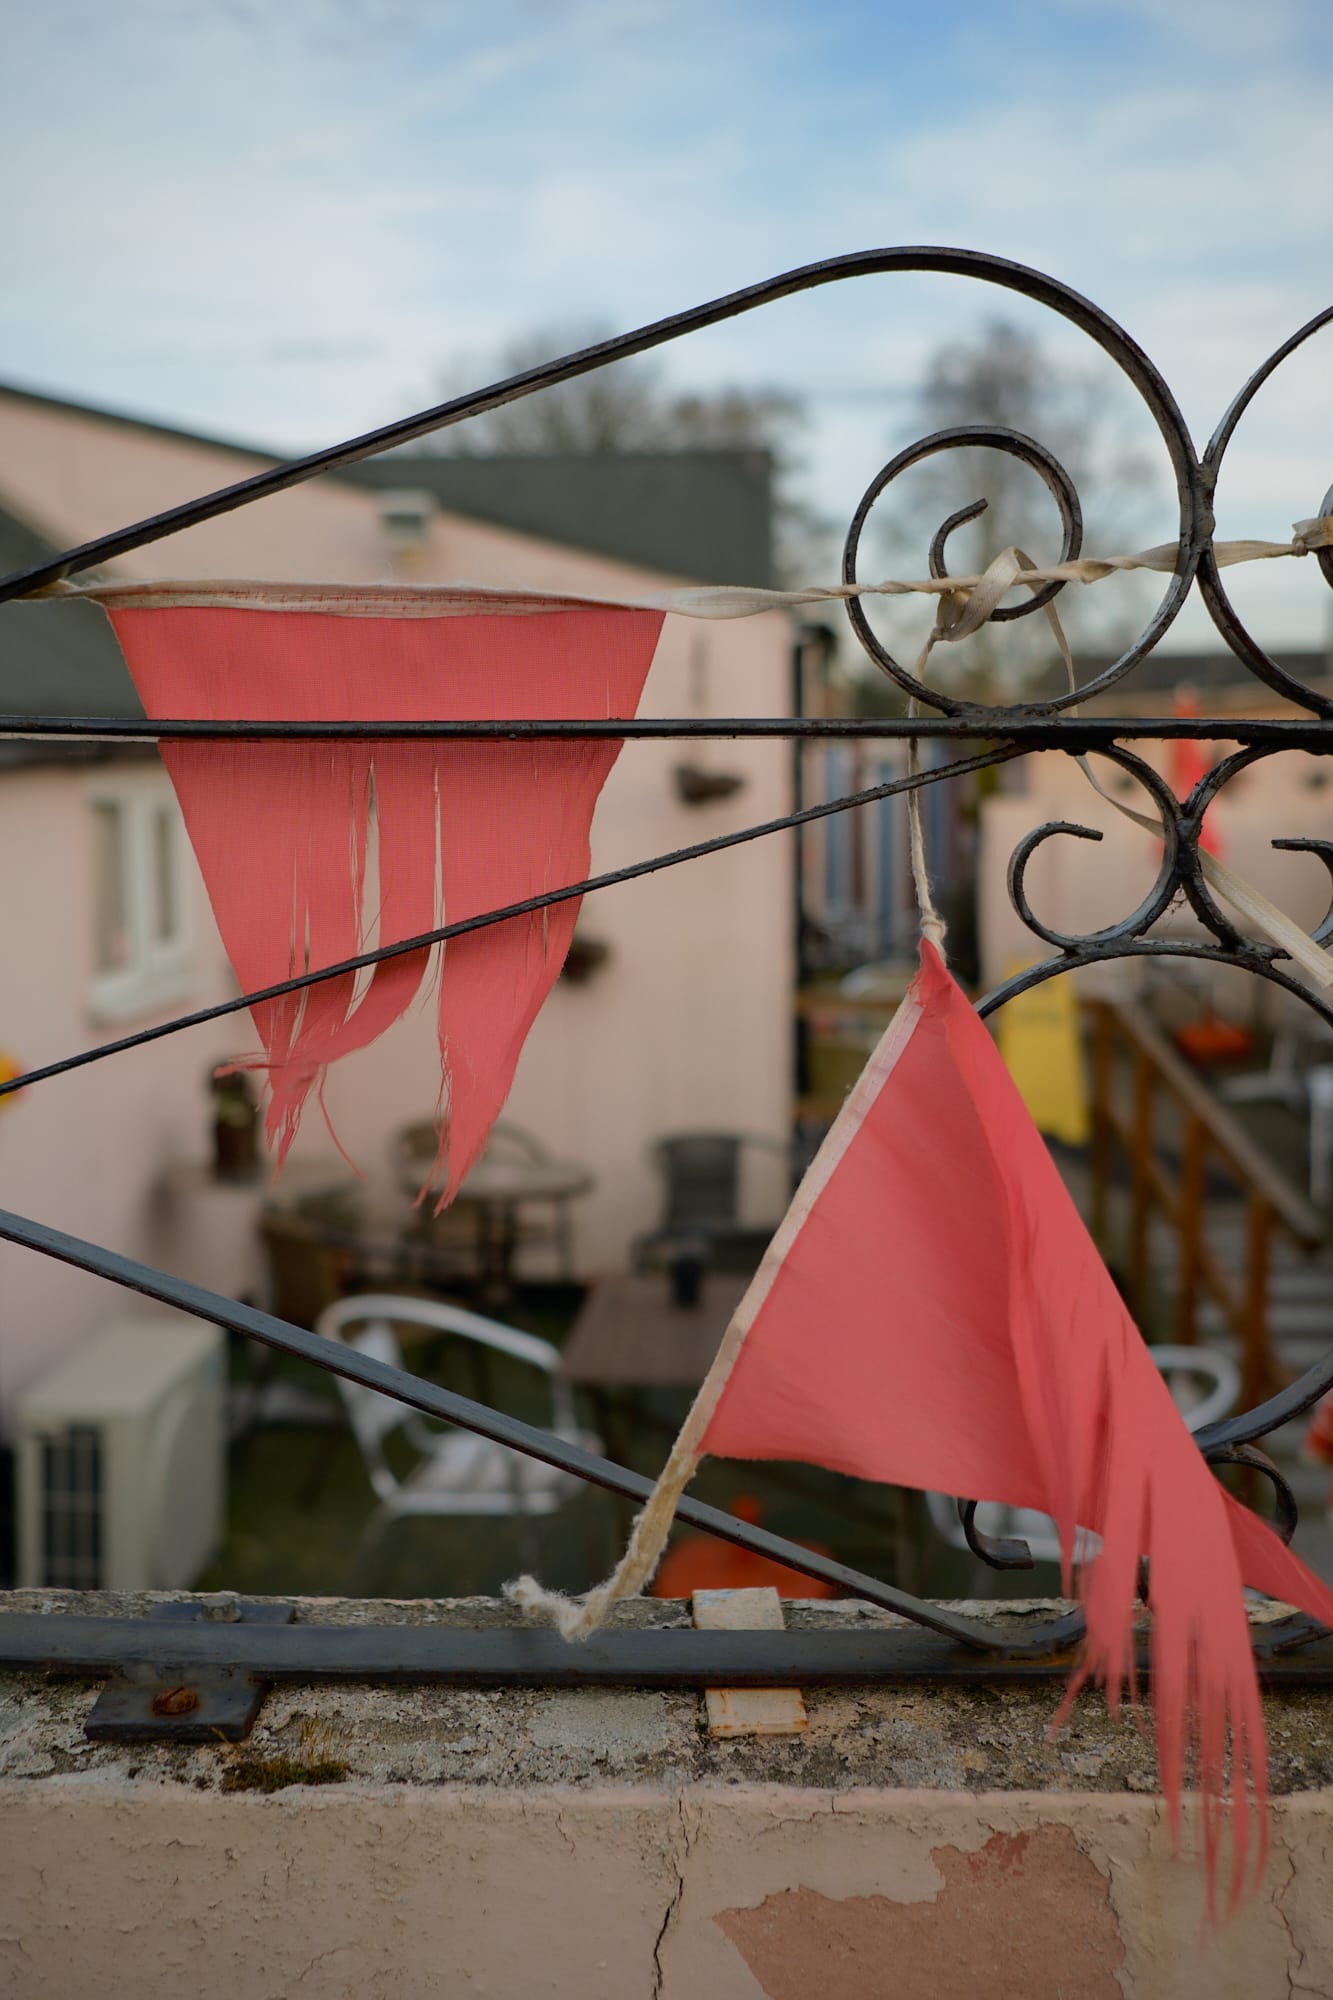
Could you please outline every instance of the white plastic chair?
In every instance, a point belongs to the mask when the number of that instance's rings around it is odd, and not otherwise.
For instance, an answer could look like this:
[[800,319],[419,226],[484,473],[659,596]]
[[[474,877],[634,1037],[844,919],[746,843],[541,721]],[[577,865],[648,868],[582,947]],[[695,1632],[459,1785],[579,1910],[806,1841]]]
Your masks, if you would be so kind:
[[[379,1505],[365,1526],[352,1566],[354,1576],[365,1569],[387,1530],[399,1520],[414,1517],[473,1516],[533,1517],[553,1513],[576,1493],[583,1483],[570,1474],[471,1432],[437,1429],[420,1413],[393,1398],[338,1376],[337,1384]],[[458,1336],[535,1368],[546,1376],[549,1387],[549,1416],[544,1427],[566,1441],[598,1453],[601,1440],[576,1425],[571,1387],[558,1377],[559,1351],[546,1340],[443,1302],[384,1294],[366,1294],[338,1300],[319,1316],[315,1331],[399,1369],[404,1366],[395,1324]],[[394,1473],[385,1454],[385,1439],[400,1429],[420,1457],[404,1478]]]
[[[1235,1403],[1240,1384],[1239,1368],[1228,1355],[1212,1349],[1178,1345],[1162,1345],[1149,1348],[1152,1359],[1166,1378],[1188,1429],[1193,1433],[1224,1416]],[[1038,1511],[983,1501],[976,1510],[975,1526],[985,1537],[1019,1539],[1027,1544],[1034,1561],[1061,1561],[1059,1536],[1050,1517]],[[935,1529],[951,1546],[972,1554],[954,1498],[930,1491],[925,1495],[928,1513]],[[1091,1561],[1100,1548],[1100,1537],[1081,1527],[1076,1534],[1075,1563]]]

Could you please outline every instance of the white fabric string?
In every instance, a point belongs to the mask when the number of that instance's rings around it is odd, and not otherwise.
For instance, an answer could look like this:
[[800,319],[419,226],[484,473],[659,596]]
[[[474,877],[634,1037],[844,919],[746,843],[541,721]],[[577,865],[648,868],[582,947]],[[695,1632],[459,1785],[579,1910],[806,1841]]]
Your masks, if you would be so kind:
[[[76,597],[127,609],[223,608],[365,617],[521,615],[592,606],[655,610],[700,618],[727,619],[858,597],[922,594],[937,598],[936,619],[913,673],[919,683],[936,644],[961,642],[985,624],[1010,590],[1020,583],[1035,591],[1051,580],[1088,583],[1134,569],[1173,573],[1179,560],[1178,545],[1170,542],[1129,555],[1079,558],[1041,568],[1017,548],[1006,549],[979,575],[777,591],[724,586],[684,589],[611,600],[480,585],[352,585],[233,581],[57,582],[31,594],[34,599],[56,602]],[[1321,988],[1333,988],[1333,959],[1261,892],[1201,848],[1198,861],[1206,883],[1244,919],[1275,943]],[[1217,566],[1302,556],[1333,546],[1333,514],[1295,522],[1291,541],[1233,540],[1212,544]],[[923,934],[942,951],[946,929],[933,900],[924,850],[919,787],[907,793],[912,874]],[[1102,787],[1084,756],[1078,760],[1093,787],[1122,816],[1163,839],[1162,823],[1123,804]],[[1059,649],[1071,692],[1077,687],[1072,654],[1053,603],[1043,607]],[[909,773],[920,776],[919,740],[909,738]]]
[[[925,851],[919,787],[915,787],[907,793],[910,864],[921,935],[936,947],[943,959],[945,955],[946,926],[934,902]],[[914,734],[908,740],[908,772],[913,778],[921,775],[920,738]],[[909,706],[909,716],[915,718],[919,711],[914,697]],[[918,665],[923,665],[929,650],[928,646]]]
[[[990,581],[994,564],[985,573],[955,578],[881,581],[783,591],[730,586],[701,586],[611,599],[463,583],[438,585],[282,583],[258,580],[100,581],[80,585],[58,582],[31,593],[31,600],[57,601],[78,595],[114,609],[208,608],[305,612],[358,617],[424,617],[490,614],[518,615],[591,605],[654,610],[705,619],[730,619],[861,597],[914,595],[973,600]],[[1128,555],[1081,558],[1024,571],[1023,581],[1038,586],[1049,581],[1092,583],[1117,573],[1141,570],[1175,573],[1180,555],[1178,543],[1166,543]],[[1333,546],[1333,514],[1296,523],[1289,543],[1241,539],[1212,545],[1218,566],[1304,555]]]
[[[956,580],[939,596],[934,624],[913,669],[913,679],[924,684],[926,667],[936,644],[963,641],[984,626],[1016,582],[1034,583],[1032,566],[1018,549],[1002,551],[978,580]],[[921,933],[944,957],[946,928],[934,901],[926,858],[920,800],[921,787],[913,787],[907,795],[911,871]],[[909,737],[908,766],[910,776],[919,776],[921,768],[918,736]],[[915,718],[920,710],[915,696],[908,704],[909,718]],[[1065,657],[1069,658],[1062,631],[1055,620]]]
[[[1170,542],[1129,555],[1079,558],[1041,568],[1017,548],[1006,549],[979,575],[774,591],[724,586],[683,589],[611,600],[490,586],[301,584],[254,581],[58,582],[31,594],[34,599],[57,602],[75,597],[126,609],[223,608],[363,617],[422,617],[535,614],[590,605],[655,610],[700,618],[727,619],[858,597],[922,594],[937,598],[936,619],[913,673],[919,683],[936,644],[960,642],[981,628],[1016,584],[1035,590],[1052,581],[1089,583],[1134,569],[1173,573],[1179,560],[1178,545]],[[1333,987],[1333,959],[1261,892],[1204,850],[1199,851],[1200,868],[1207,884],[1243,918],[1274,942],[1322,989]],[[1308,554],[1333,546],[1333,514],[1296,522],[1289,543],[1237,539],[1212,545],[1218,567]],[[924,850],[919,787],[908,792],[911,867],[923,934],[943,950],[945,927],[933,900]],[[1164,839],[1161,823],[1125,805],[1102,788],[1085,757],[1078,760],[1094,788],[1119,814]],[[1054,604],[1044,606],[1072,691],[1077,687],[1072,655]],[[909,740],[909,773],[920,775],[919,739]]]

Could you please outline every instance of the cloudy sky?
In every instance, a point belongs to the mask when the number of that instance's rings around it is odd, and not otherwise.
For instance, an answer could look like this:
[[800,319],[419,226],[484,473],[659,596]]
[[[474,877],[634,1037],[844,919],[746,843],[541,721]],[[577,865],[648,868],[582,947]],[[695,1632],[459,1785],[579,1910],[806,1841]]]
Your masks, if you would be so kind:
[[[1096,299],[1149,351],[1202,441],[1249,370],[1333,297],[1333,208],[1327,194],[1333,107],[1333,11],[1324,0],[1035,0],[928,8],[885,0],[489,0],[48,0],[8,13],[0,108],[7,195],[1,216],[0,379],[290,451],[333,441],[432,400],[441,372],[485,367],[499,345],[534,328],[629,327],[803,262],[862,247],[919,242],[969,246],[1037,265]],[[683,344],[665,365],[680,384],[744,382],[792,389],[810,398],[809,481],[819,503],[842,520],[888,451],[912,436],[910,387],[939,339],[975,329],[998,301],[959,280],[876,278],[782,304]],[[1333,481],[1333,332],[1313,340],[1256,403],[1229,462],[1218,509],[1223,531],[1282,538]],[[1245,575],[1235,593],[1270,639],[1320,637],[1332,602],[1308,562]],[[1086,345],[1041,314],[1005,308],[1073,360]],[[1169,486],[1162,482],[1149,537],[1170,535]]]

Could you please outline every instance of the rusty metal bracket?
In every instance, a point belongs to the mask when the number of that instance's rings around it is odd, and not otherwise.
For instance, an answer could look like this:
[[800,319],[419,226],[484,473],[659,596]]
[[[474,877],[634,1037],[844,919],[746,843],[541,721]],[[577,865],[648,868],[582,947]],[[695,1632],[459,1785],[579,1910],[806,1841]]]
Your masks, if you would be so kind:
[[[203,1673],[183,1661],[173,1663],[171,1641],[164,1633],[159,1662],[126,1664],[107,1680],[84,1724],[84,1734],[90,1741],[111,1743],[162,1742],[177,1744],[243,1741],[249,1734],[271,1682],[240,1667],[211,1667]],[[280,1603],[239,1600],[229,1592],[216,1598],[154,1605],[148,1616],[157,1625],[234,1624],[275,1626],[291,1623],[292,1606]]]

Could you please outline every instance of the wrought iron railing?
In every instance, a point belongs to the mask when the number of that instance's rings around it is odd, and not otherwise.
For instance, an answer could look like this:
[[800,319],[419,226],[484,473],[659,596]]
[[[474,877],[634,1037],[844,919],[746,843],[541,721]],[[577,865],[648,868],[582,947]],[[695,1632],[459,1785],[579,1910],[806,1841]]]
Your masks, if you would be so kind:
[[[851,623],[868,657],[928,714],[864,719],[767,718],[462,722],[152,722],[92,717],[0,716],[0,735],[116,738],[363,738],[934,737],[957,743],[964,753],[941,765],[415,936],[54,1061],[0,1086],[0,1096],[210,1020],[484,926],[887,797],[1045,750],[1107,756],[1143,788],[1161,822],[1162,858],[1151,890],[1124,921],[1086,934],[1063,933],[1040,921],[1029,903],[1024,876],[1035,850],[1057,834],[1097,840],[1093,830],[1061,821],[1035,828],[1017,846],[1009,886],[1017,912],[1050,954],[985,996],[983,1016],[1043,981],[1111,959],[1186,958],[1246,972],[1298,996],[1333,1026],[1333,1006],[1294,975],[1279,947],[1243,935],[1218,903],[1202,871],[1198,837],[1206,808],[1242,770],[1281,750],[1333,753],[1333,694],[1299,682],[1250,635],[1226,593],[1213,547],[1213,488],[1238,421],[1276,367],[1333,318],[1331,307],[1296,332],[1249,378],[1200,456],[1167,384],[1137,344],[1101,310],[1059,282],[1025,267],[968,251],[911,248],[862,253],[811,265],[581,351],[289,464],[280,465],[0,579],[3,603],[307,480],[795,293],[870,274],[932,272],[969,277],[1042,303],[1090,337],[1127,376],[1157,427],[1173,473],[1179,514],[1175,556],[1158,606],[1133,643],[1082,688],[1002,708],[952,697],[919,681],[886,650],[855,593],[847,600]],[[446,1627],[338,1630],[210,1620],[198,1624],[0,1615],[0,1659],[94,1670],[162,1667],[306,1678],[343,1675],[484,1681],[559,1679],[730,1683],[1065,1672],[1082,1617],[992,1624],[916,1597],[687,1497],[679,1519],[904,1616],[922,1631],[864,1634],[608,1632],[572,1649],[552,1634],[527,1630],[465,1634]],[[0,1236],[342,1376],[636,1501],[647,1498],[652,1482],[580,1447],[324,1338],[32,1220],[0,1211]],[[1300,712],[1296,718],[1086,716],[1077,705],[1123,682],[1164,637],[1196,585],[1216,629],[1244,669]],[[934,452],[985,445],[1018,458],[1039,474],[1060,508],[1064,560],[1081,553],[1080,498],[1065,467],[1041,444],[989,423],[938,431],[888,463],[857,506],[844,550],[843,583],[855,587],[858,545],[870,507],[899,472]],[[1333,1347],[1320,1362],[1256,1406],[1199,1433],[1197,1443],[1211,1463],[1247,1463],[1277,1485],[1279,1526],[1290,1535],[1295,1507],[1282,1479],[1254,1443],[1311,1406],[1333,1383]],[[1333,1679],[1333,1643],[1303,1617],[1268,1627],[1261,1649],[1270,1675]],[[1237,745],[1181,800],[1127,742],[1183,737]],[[1004,1568],[1026,1560],[1022,1546],[990,1544],[975,1528],[970,1505],[964,1513],[974,1552]],[[1196,937],[1159,934],[1158,922],[1182,896],[1202,928]],[[1053,602],[1063,585],[1053,580],[995,618],[1028,617]],[[944,578],[946,537],[975,507],[946,521],[929,548],[931,576]],[[1315,561],[1333,589],[1333,547],[1314,542]],[[1333,873],[1333,842],[1285,840],[1319,855]],[[1333,916],[1314,933],[1320,944],[1333,936]]]

